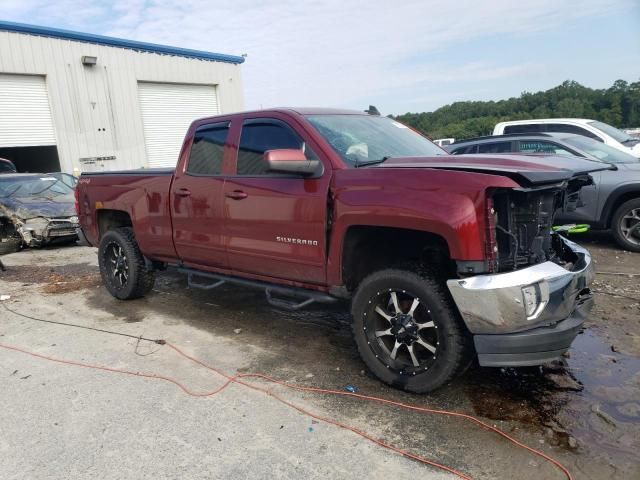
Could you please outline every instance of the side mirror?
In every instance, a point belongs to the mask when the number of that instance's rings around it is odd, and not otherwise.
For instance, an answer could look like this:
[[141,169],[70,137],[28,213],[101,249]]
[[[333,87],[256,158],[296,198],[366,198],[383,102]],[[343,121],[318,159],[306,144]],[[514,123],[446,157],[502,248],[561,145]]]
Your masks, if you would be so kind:
[[302,150],[292,149],[278,149],[274,150],[269,150],[264,153],[264,159],[267,165],[267,170],[271,172],[285,173],[303,176],[310,176],[321,173],[322,167],[320,160],[308,160]]

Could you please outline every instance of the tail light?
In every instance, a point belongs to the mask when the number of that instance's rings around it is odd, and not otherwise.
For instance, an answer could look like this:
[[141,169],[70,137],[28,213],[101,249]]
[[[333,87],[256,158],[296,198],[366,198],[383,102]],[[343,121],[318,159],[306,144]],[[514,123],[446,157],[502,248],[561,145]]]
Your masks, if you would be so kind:
[[76,185],[76,187],[74,189],[74,200],[75,198],[74,204],[76,215],[80,215],[79,195],[78,189],[78,185]]
[[492,198],[488,197],[486,201],[485,221],[486,229],[485,257],[487,264],[487,270],[490,272],[497,272],[498,268],[498,250],[496,232],[496,213],[494,207],[494,203]]

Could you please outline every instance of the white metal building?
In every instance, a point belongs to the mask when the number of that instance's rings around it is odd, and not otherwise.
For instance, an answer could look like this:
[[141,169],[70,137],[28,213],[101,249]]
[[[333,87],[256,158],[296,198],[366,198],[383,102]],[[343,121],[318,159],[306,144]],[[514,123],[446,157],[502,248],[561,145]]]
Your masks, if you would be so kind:
[[241,110],[243,106],[243,93],[240,71],[241,57],[177,48],[10,22],[0,22],[0,157],[13,160],[19,171],[60,171],[69,172],[174,166],[188,125],[196,118]]

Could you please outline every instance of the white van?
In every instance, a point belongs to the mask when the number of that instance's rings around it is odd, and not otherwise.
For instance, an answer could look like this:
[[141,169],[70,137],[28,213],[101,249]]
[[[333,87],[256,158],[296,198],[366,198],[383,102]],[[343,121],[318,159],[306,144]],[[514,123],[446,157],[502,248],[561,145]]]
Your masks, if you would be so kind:
[[441,147],[444,147],[452,144],[455,142],[455,138],[444,138],[440,139],[432,140],[435,144]]
[[550,132],[571,133],[589,137],[622,151],[640,158],[640,139],[634,137],[612,126],[602,122],[588,119],[568,118],[555,118],[551,119],[539,119],[512,121],[498,123],[494,128],[493,135],[513,134],[517,134],[541,132]]

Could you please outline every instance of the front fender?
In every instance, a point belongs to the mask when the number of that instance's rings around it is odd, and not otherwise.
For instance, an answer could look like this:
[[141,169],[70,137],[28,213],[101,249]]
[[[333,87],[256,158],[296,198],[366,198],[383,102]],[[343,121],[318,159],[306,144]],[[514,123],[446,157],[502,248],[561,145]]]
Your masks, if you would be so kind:
[[390,227],[431,233],[442,237],[448,246],[450,257],[455,260],[482,261],[485,256],[485,227],[486,189],[492,187],[518,187],[516,183],[504,177],[483,174],[429,169],[403,169],[396,171],[389,169],[364,169],[337,172],[332,191],[333,219],[329,247],[327,278],[330,285],[342,285],[342,262],[345,234],[351,226]]

